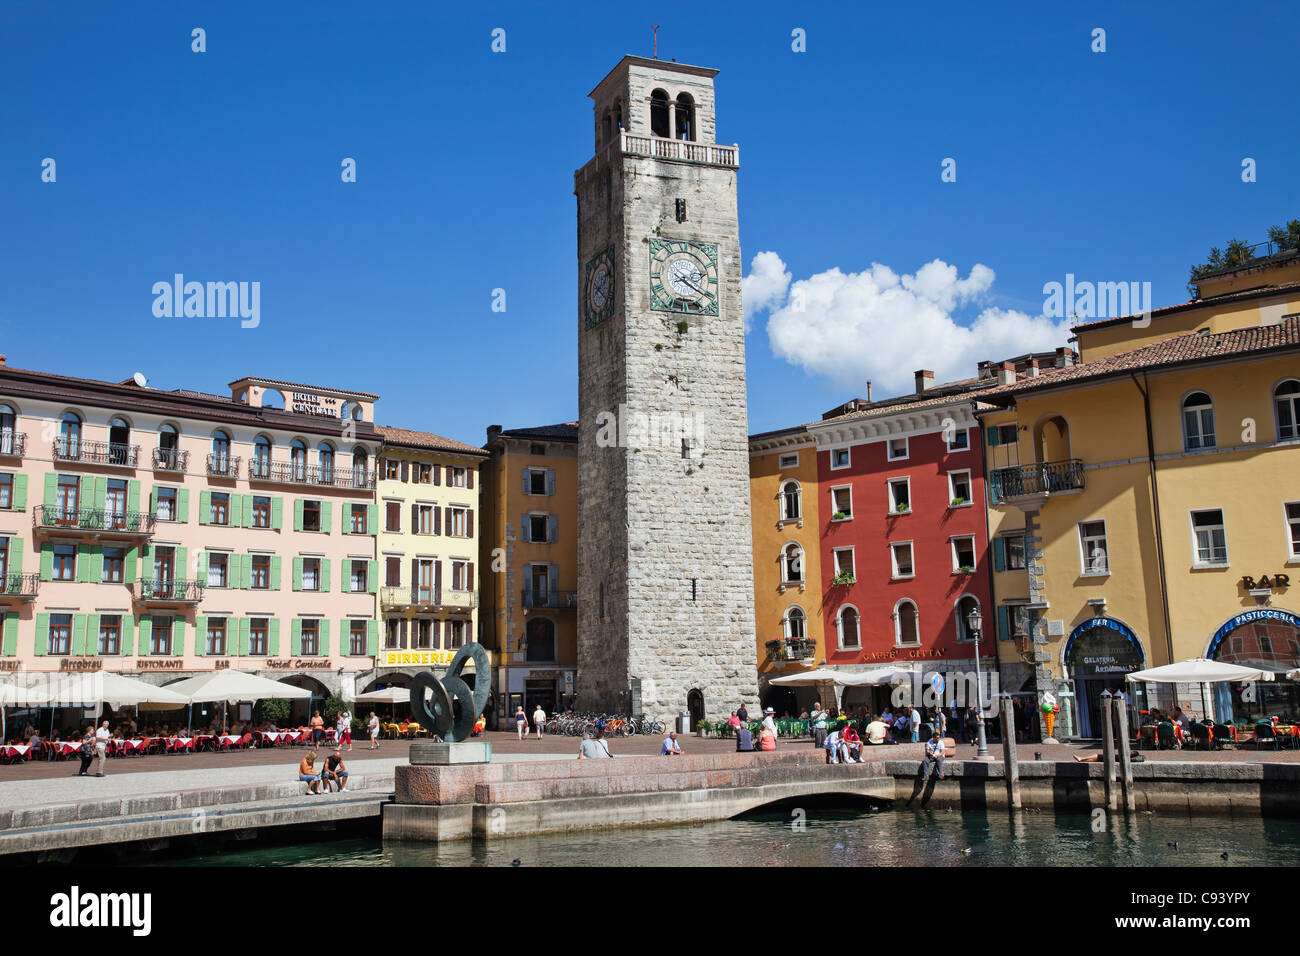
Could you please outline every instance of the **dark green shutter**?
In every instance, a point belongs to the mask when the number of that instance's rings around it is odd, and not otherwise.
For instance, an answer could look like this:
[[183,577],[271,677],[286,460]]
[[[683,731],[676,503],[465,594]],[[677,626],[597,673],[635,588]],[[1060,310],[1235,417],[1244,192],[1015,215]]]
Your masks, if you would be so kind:
[[1001,537],[995,537],[992,542],[993,548],[994,570],[1000,572],[1006,570],[1006,557],[1005,540]]

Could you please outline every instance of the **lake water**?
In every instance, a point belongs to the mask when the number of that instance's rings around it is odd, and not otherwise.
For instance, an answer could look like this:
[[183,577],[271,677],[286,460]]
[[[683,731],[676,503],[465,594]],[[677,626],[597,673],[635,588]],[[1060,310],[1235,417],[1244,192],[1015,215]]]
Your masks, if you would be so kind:
[[794,811],[771,811],[734,820],[679,827],[590,832],[437,845],[382,844],[378,837],[297,834],[292,842],[250,842],[247,849],[225,848],[158,856],[143,862],[169,865],[234,866],[507,866],[517,859],[522,867],[567,865],[704,867],[722,864],[730,866],[930,866],[993,865],[1182,866],[1300,866],[1300,819],[1137,814],[1129,819],[1117,813],[1095,833],[1093,817],[1086,813],[1025,812],[1013,818],[1008,812],[884,809],[810,810],[802,820]]

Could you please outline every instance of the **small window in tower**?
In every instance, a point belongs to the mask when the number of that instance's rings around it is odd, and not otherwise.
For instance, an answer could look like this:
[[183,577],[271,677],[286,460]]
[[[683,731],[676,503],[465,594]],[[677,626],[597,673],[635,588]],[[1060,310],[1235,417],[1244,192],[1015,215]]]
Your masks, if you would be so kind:
[[675,200],[676,212],[676,222],[685,222],[687,218],[686,199],[679,198]]
[[695,111],[693,98],[688,93],[682,93],[676,99],[676,131],[675,138],[687,141],[695,141],[696,137],[695,124]]
[[664,138],[671,138],[669,106],[669,101],[666,92],[660,89],[656,89],[651,96],[650,114],[652,135]]
[[690,439],[683,438],[681,444],[681,457],[684,459],[689,459],[690,457],[691,446]]

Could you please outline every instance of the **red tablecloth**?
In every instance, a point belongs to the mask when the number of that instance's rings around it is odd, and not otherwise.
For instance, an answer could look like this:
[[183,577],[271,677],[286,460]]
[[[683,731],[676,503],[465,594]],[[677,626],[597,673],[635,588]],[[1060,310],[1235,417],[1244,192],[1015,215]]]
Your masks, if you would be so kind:
[[242,737],[234,735],[219,735],[216,739],[218,743],[223,749],[227,749],[233,746],[237,746],[242,738]]
[[54,742],[52,745],[58,755],[64,757],[72,755],[78,752],[82,744],[78,742]]
[[0,757],[11,760],[24,759],[31,760],[31,748],[27,745],[0,745]]
[[1274,727],[1275,734],[1279,736],[1291,736],[1300,737],[1300,726],[1290,725],[1283,725],[1279,724]]

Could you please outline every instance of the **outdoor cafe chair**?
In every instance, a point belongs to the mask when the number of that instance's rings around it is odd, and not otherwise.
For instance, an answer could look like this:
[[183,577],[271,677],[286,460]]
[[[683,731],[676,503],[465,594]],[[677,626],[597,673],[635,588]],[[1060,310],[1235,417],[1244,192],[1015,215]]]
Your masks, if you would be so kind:
[[1177,742],[1173,724],[1169,722],[1163,722],[1157,726],[1158,749],[1177,749]]
[[1256,748],[1258,751],[1263,743],[1271,743],[1273,748],[1278,750],[1278,739],[1271,722],[1266,721],[1262,721],[1256,724],[1255,731],[1255,736]]
[[1199,749],[1203,746],[1207,751],[1211,746],[1211,734],[1209,726],[1199,723],[1195,723],[1191,725],[1191,732],[1193,749]]
[[1213,744],[1216,749],[1220,749],[1230,744],[1235,744],[1236,740],[1232,727],[1222,723],[1218,723],[1213,726]]

